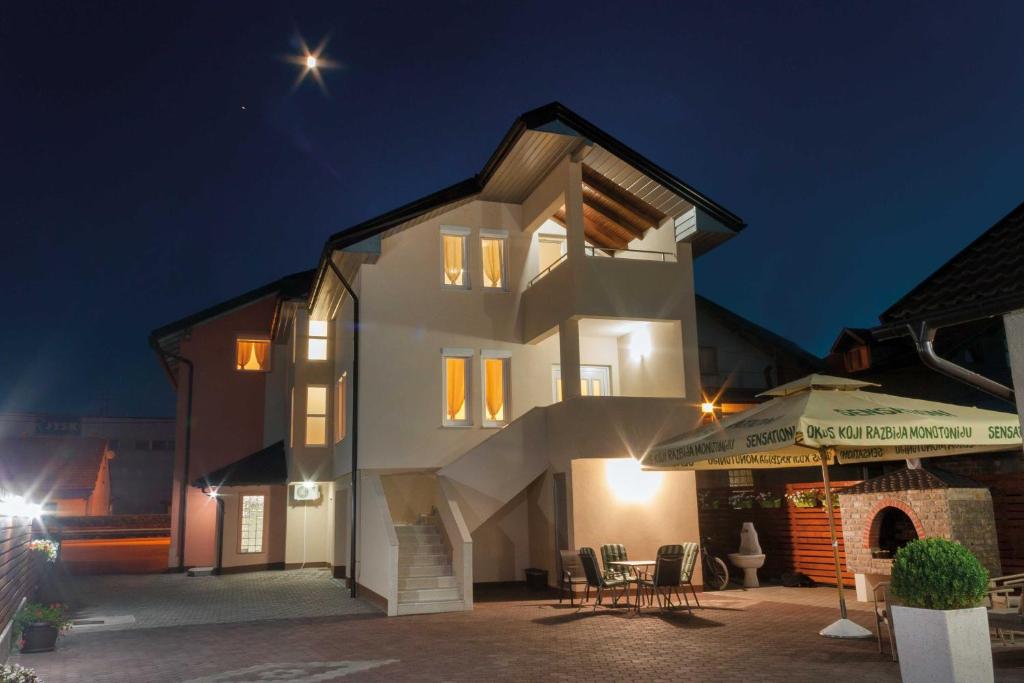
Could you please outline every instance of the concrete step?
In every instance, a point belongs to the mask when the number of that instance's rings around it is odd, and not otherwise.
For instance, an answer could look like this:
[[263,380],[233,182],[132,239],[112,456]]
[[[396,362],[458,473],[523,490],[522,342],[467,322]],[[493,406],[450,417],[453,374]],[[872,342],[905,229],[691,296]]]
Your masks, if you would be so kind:
[[455,576],[447,575],[440,576],[420,577],[403,577],[398,579],[398,587],[400,591],[405,590],[424,589],[447,588],[457,588],[457,580]]
[[398,572],[399,579],[404,578],[435,577],[448,576],[453,576],[452,568],[450,563],[444,563],[404,566],[400,566]]
[[398,593],[398,598],[399,604],[414,602],[430,602],[450,600],[454,600],[460,597],[458,588],[441,588],[423,589],[401,590]]
[[430,544],[414,544],[410,545],[402,543],[399,551],[401,556],[427,555],[436,554],[447,554],[447,548],[438,543]]
[[450,558],[447,553],[428,553],[408,555],[400,553],[399,558],[399,568],[416,565],[450,564]]
[[396,533],[412,535],[423,534],[438,534],[439,530],[437,526],[430,524],[395,524]]
[[397,613],[401,615],[436,613],[458,611],[463,611],[466,609],[464,603],[460,598],[455,600],[444,600],[424,602],[399,603]]

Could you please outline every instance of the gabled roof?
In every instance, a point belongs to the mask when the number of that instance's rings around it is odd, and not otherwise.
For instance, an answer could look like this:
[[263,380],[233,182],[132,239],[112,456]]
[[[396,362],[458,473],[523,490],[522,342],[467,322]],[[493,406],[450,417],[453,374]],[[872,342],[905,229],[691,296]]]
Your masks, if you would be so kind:
[[280,302],[290,300],[303,300],[307,297],[315,270],[309,270],[290,274],[233,298],[226,300],[155,329],[150,333],[149,344],[157,352],[172,383],[176,383],[176,360],[167,354],[178,354],[182,335],[190,328],[238,309],[271,295],[278,295],[279,301],[269,333],[275,329],[281,313]]
[[108,452],[105,439],[89,437],[59,437],[33,436],[0,439],[0,488],[35,501],[50,499],[87,498],[92,494],[100,469]]
[[999,314],[1024,307],[1024,204],[1021,204],[980,236],[883,313],[879,318],[886,327],[927,319],[936,323],[938,318],[953,323]]
[[[741,218],[558,102],[553,102],[520,115],[480,171],[464,180],[378,216],[335,233],[326,241],[310,298],[315,303],[326,274],[327,261],[333,253],[413,221],[424,220],[441,212],[450,210],[479,196],[492,201],[517,201],[554,167],[557,161],[581,145],[592,144],[595,148],[594,168],[607,177],[613,171],[612,161],[621,160],[630,170],[622,168],[622,162],[615,166],[615,174],[623,174],[614,182],[631,184],[642,194],[641,198],[666,215],[672,215],[672,211],[656,204],[663,202],[678,209],[682,206],[699,208],[721,224],[723,233],[733,234],[746,226]],[[502,172],[504,161],[514,159],[530,172],[520,177],[512,177]],[[708,246],[701,246],[704,250],[727,238],[727,234],[707,235]]]
[[823,369],[823,361],[793,342],[739,315],[701,295],[697,294],[695,298],[698,312],[703,312],[714,317],[738,334],[746,338],[756,345],[765,346],[773,350],[787,355],[793,360],[807,365],[809,369]]
[[987,488],[983,484],[963,476],[937,468],[904,468],[870,479],[838,492],[845,495],[852,495],[874,493],[887,493],[911,490],[922,490],[964,488]]
[[287,462],[283,441],[279,441],[250,455],[214,471],[203,477],[192,482],[193,486],[201,488],[214,488],[232,486],[246,486],[280,484],[286,483],[288,478]]

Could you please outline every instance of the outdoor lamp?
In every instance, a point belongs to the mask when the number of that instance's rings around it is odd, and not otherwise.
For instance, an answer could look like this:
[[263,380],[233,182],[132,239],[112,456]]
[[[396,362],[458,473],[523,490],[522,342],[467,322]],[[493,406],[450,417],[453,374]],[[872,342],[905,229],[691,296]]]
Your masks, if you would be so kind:
[[713,415],[716,409],[715,403],[706,401],[701,403],[701,410],[702,414],[707,415]]

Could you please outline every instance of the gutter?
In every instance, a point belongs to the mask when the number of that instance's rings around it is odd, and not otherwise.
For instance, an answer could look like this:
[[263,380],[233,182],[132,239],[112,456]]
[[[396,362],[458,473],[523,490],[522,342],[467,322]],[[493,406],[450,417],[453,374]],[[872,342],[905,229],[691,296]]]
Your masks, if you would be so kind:
[[155,337],[150,337],[150,344],[158,354],[165,369],[169,370],[167,362],[168,357],[186,365],[188,373],[188,383],[187,406],[185,426],[185,438],[183,462],[183,471],[180,488],[178,558],[177,571],[181,572],[185,570],[184,556],[185,548],[186,514],[188,491],[188,478],[191,449],[191,438],[193,403],[194,365],[192,361],[184,357],[161,348]]
[[327,264],[339,280],[353,301],[353,357],[352,380],[351,461],[351,488],[352,494],[350,564],[349,572],[351,577],[350,596],[355,599],[357,592],[356,569],[358,517],[358,481],[359,377],[359,329],[360,325],[359,298],[334,261],[332,255],[327,255]]
[[1010,403],[1015,405],[1015,394],[1014,390],[994,380],[979,374],[939,356],[936,352],[934,346],[935,334],[940,327],[926,321],[919,322],[914,325],[908,323],[907,328],[920,358],[924,365],[936,371]]

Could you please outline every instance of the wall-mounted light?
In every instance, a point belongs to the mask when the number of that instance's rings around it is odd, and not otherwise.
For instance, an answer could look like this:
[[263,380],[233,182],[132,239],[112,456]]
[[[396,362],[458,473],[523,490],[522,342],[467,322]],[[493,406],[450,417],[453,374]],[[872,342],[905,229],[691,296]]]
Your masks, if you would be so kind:
[[634,361],[639,361],[650,355],[652,348],[652,343],[649,330],[645,328],[639,329],[633,332],[630,339],[630,349],[631,355]]
[[706,401],[701,404],[701,410],[702,414],[707,415],[714,415],[716,408],[715,403]]
[[649,501],[660,487],[664,473],[658,472],[643,471],[639,461],[631,457],[617,459],[613,459],[606,462],[606,481],[618,499],[630,503],[641,503]]
[[31,518],[35,518],[40,516],[42,512],[42,505],[28,501],[22,496],[10,496],[0,499],[0,516]]

